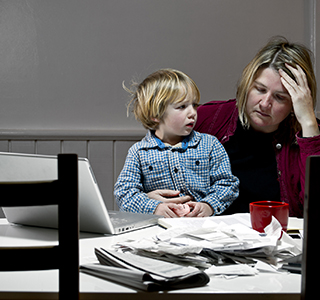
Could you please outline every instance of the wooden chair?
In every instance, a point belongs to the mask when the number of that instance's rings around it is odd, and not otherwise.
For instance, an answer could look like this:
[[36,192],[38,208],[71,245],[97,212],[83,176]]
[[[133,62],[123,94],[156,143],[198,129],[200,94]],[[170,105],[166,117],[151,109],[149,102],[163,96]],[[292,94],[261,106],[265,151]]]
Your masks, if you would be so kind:
[[59,245],[50,247],[8,248],[0,248],[0,271],[17,271],[38,270],[59,269],[59,299],[79,299],[79,235],[78,212],[78,158],[76,154],[58,154],[58,180],[40,182],[0,183],[0,195],[8,195],[5,197],[1,196],[0,201],[0,207],[27,206],[58,205],[58,235]]
[[318,289],[316,282],[317,272],[319,272],[320,264],[318,256],[319,250],[317,238],[318,236],[318,222],[320,207],[320,156],[308,156],[306,163],[305,192],[304,209],[304,225],[302,263],[301,300],[317,299]]

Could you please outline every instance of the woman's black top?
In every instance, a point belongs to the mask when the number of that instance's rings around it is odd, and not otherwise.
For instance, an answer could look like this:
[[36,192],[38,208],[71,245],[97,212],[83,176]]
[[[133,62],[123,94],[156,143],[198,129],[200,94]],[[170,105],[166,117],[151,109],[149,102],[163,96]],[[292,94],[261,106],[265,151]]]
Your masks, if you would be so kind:
[[244,129],[238,120],[237,128],[234,135],[230,137],[229,141],[223,144],[230,158],[232,173],[240,179],[239,196],[233,203],[223,214],[230,214],[244,212],[249,212],[249,202],[265,200],[280,201],[280,189],[277,177],[277,166],[275,154],[272,143],[274,133],[264,134],[266,133],[257,132],[252,129]]

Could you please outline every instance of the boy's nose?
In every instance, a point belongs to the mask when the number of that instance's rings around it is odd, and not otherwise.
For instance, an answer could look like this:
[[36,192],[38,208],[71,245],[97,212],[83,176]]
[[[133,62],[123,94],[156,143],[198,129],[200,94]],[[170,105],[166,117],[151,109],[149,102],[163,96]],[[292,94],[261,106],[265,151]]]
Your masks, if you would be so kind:
[[193,118],[197,115],[197,111],[192,105],[189,113],[189,117]]

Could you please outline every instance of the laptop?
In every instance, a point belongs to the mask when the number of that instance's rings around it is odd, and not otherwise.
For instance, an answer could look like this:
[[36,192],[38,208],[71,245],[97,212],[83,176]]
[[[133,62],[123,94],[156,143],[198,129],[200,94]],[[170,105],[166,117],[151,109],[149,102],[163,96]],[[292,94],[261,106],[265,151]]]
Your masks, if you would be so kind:
[[[107,210],[88,159],[84,158],[78,158],[79,188],[79,219],[80,231],[104,234],[118,234],[157,224],[159,216],[148,214],[142,214],[126,212],[112,211]],[[0,152],[0,181],[6,182],[15,181],[30,181],[53,180],[57,179],[57,156]],[[9,223],[41,227],[54,228],[58,227],[58,211],[57,206],[39,206],[35,207],[8,207],[2,209]]]
[[305,191],[304,212],[304,222],[303,245],[302,261],[301,263],[302,267],[301,278],[302,276],[301,287],[301,299],[311,299],[317,289],[317,284],[314,284],[313,278],[314,278],[315,271],[319,271],[320,264],[319,259],[319,251],[317,239],[319,235],[319,219],[320,201],[319,203],[320,193],[320,155],[315,155],[307,157],[306,166]]
[[320,183],[320,155],[313,155],[306,158],[305,182],[304,203],[304,212],[303,216],[304,220],[303,233],[303,250],[301,255],[282,261],[285,263],[282,268],[291,272],[300,273],[302,274],[302,281],[301,286],[302,294],[306,300],[306,289],[311,296],[315,292],[315,288],[311,282],[311,279],[319,268],[318,252],[319,252],[317,245],[318,227],[318,216],[320,208],[319,200],[320,190],[319,181]]

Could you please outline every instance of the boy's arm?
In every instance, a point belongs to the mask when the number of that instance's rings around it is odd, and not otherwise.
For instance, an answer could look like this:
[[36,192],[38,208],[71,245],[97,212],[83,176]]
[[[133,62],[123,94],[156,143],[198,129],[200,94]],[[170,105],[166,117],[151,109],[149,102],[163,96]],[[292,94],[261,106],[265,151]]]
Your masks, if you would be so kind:
[[211,184],[210,186],[209,193],[200,201],[206,203],[210,205],[214,212],[213,215],[221,214],[225,210],[229,207],[238,196],[239,194],[239,181],[237,177],[232,174],[231,169],[229,158],[224,148],[221,143],[217,141],[214,146],[213,150],[211,153],[211,160],[212,164],[210,167],[210,180]]
[[114,187],[114,195],[120,210],[120,211],[124,211],[140,213],[153,214],[160,202],[160,201],[148,198],[148,195],[144,192],[142,180],[142,173],[140,165],[138,159],[130,149],[123,168]]
[[180,195],[180,191],[176,190],[160,189],[149,192],[148,194],[147,194],[149,198],[161,201],[162,202],[167,202],[180,204],[178,203],[183,203],[194,200],[193,199],[193,197],[191,195],[179,196]]

